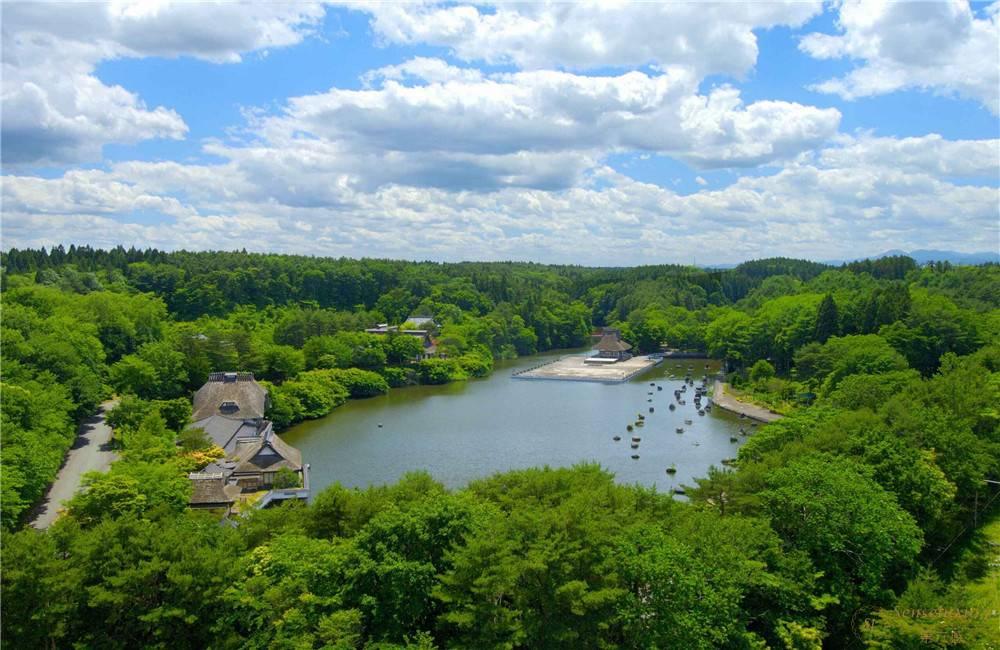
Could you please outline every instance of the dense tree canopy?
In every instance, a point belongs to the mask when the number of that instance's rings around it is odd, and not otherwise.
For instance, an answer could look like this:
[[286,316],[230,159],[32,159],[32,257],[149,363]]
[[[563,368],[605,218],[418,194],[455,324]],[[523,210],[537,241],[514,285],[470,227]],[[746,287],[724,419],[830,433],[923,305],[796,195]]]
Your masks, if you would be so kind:
[[[3,637],[13,647],[498,648],[794,648],[851,647],[912,639],[916,623],[892,609],[895,603],[940,602],[947,589],[936,573],[973,533],[1000,469],[1000,267],[916,266],[908,257],[866,261],[839,268],[779,257],[717,271],[668,266],[608,269],[514,263],[443,264],[225,253],[72,248],[3,253],[2,416]],[[279,429],[327,413],[349,399],[370,397],[413,383],[441,383],[489,374],[496,359],[586,345],[598,326],[616,326],[639,350],[702,349],[724,360],[738,391],[789,414],[750,437],[732,468],[713,468],[688,489],[689,503],[639,487],[619,485],[598,466],[524,470],[488,477],[451,492],[425,474],[409,475],[394,485],[354,491],[335,485],[302,505],[255,511],[232,527],[186,508],[190,487],[185,477],[221,454],[200,431],[188,429],[191,393],[215,370],[251,370],[271,391],[270,417]],[[89,475],[65,515],[47,532],[20,529],[61,464],[78,421],[113,393],[121,400],[109,417],[122,458],[108,473]],[[433,342],[443,357],[422,360],[422,338],[363,332],[378,323],[400,324],[412,314],[434,317]]]

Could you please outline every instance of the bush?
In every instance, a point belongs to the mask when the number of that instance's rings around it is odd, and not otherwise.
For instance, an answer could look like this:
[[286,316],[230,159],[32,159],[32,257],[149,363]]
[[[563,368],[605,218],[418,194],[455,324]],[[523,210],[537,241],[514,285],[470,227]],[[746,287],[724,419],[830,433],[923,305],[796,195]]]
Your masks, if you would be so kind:
[[269,405],[265,417],[273,422],[275,429],[281,430],[302,419],[302,415],[304,408],[300,400],[289,391],[281,390],[267,382],[261,383],[268,390],[269,398]]
[[272,487],[275,489],[287,489],[300,487],[301,483],[299,475],[288,468],[281,468],[276,472]]
[[468,375],[458,362],[452,359],[427,359],[417,363],[417,372],[421,384],[443,384],[455,381],[467,379]]
[[106,423],[114,429],[115,438],[119,440],[127,432],[137,431],[143,420],[154,408],[152,403],[132,395],[124,395],[116,406],[106,415]]
[[181,454],[177,459],[176,464],[181,469],[184,474],[200,471],[213,462],[221,459],[225,457],[225,451],[219,446],[212,445],[210,447]]
[[492,356],[486,348],[479,348],[463,355],[457,359],[459,365],[466,374],[473,377],[482,377],[487,375],[493,370],[493,361]]
[[186,452],[190,452],[208,449],[214,445],[212,441],[204,429],[196,427],[192,427],[182,431],[178,436],[177,441],[179,446]]
[[349,392],[334,376],[335,370],[315,370],[300,373],[296,380],[286,382],[279,386],[272,388],[272,403],[269,413],[273,420],[280,428],[301,420],[323,417],[347,400]]
[[411,370],[397,367],[385,367],[380,372],[383,377],[390,387],[394,388],[416,383],[415,373]]
[[850,375],[838,384],[837,388],[830,393],[829,400],[838,407],[856,410],[862,408],[876,410],[893,396],[899,393],[906,387],[917,383],[920,377],[918,371],[912,370],[895,371],[876,375],[864,374]]
[[302,411],[295,413],[292,419],[296,420],[322,417],[344,402],[348,395],[347,391],[339,384],[332,382],[323,382],[312,380],[299,380],[283,384],[279,390],[292,396],[298,401]]
[[751,367],[749,375],[750,380],[755,383],[775,377],[775,369],[772,364],[765,360],[759,360]]
[[331,378],[345,387],[352,398],[368,397],[388,393],[389,385],[383,376],[375,372],[354,368],[325,371]]

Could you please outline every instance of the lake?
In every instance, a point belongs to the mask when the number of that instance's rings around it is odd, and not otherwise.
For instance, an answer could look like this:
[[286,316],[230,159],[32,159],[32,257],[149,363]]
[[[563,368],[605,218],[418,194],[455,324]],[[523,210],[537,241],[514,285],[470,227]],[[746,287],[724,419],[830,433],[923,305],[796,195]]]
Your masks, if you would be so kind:
[[[448,487],[462,487],[471,480],[507,470],[537,466],[567,466],[586,461],[597,461],[622,483],[638,483],[665,491],[704,475],[709,466],[734,455],[745,438],[737,434],[742,423],[751,434],[750,422],[717,408],[700,417],[693,404],[693,386],[684,395],[688,404],[668,410],[688,365],[694,366],[693,377],[700,384],[706,359],[667,361],[626,383],[606,384],[573,381],[513,379],[510,373],[568,354],[563,351],[498,362],[491,377],[439,386],[418,386],[393,389],[385,396],[349,401],[325,418],[301,423],[282,434],[282,438],[302,451],[304,460],[311,465],[311,487],[314,495],[335,481],[352,488],[394,482],[410,470],[425,470]],[[626,425],[635,421],[639,413],[646,415],[645,426],[628,434]],[[629,448],[632,434],[642,437],[638,451]],[[669,477],[664,469],[675,464],[676,474]],[[718,362],[710,362],[710,375],[718,370]],[[649,385],[651,381],[663,387],[662,392]],[[677,426],[686,429],[682,435],[675,432]],[[732,435],[739,437],[738,443],[729,442]]]

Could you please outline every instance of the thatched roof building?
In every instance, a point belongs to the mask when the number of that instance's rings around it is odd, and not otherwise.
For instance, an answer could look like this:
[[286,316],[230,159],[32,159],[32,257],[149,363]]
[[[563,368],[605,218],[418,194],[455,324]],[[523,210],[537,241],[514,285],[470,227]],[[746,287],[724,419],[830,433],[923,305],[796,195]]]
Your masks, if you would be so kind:
[[241,488],[233,482],[228,482],[225,474],[221,472],[207,473],[191,473],[189,477],[192,487],[192,495],[189,502],[190,507],[197,508],[215,509],[219,508],[224,509],[228,512],[239,497]]
[[254,378],[253,374],[248,372],[215,372],[210,374],[208,380],[194,395],[192,420],[196,422],[214,415],[220,415],[236,419],[246,419],[263,418],[267,407],[267,391]]
[[301,451],[283,441],[274,433],[272,422],[263,418],[268,405],[267,391],[254,380],[252,373],[219,372],[210,374],[208,381],[195,394],[191,427],[203,429],[210,440],[225,451],[225,457],[189,476],[192,484],[191,506],[203,508],[229,507],[237,498],[240,492],[272,489],[278,470],[286,469],[297,474],[301,484],[306,484],[307,466],[303,464]]
[[618,330],[606,330],[602,337],[595,347],[598,353],[597,357],[606,359],[625,360],[631,358],[631,352],[632,346],[621,339]]

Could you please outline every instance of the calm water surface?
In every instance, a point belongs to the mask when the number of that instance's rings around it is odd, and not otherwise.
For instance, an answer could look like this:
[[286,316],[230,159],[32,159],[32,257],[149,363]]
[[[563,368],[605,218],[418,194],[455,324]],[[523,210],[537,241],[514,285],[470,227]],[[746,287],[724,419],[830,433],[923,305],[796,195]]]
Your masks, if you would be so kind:
[[[418,386],[390,390],[389,395],[347,402],[325,418],[302,423],[281,436],[301,450],[310,467],[314,495],[335,481],[352,488],[394,482],[409,470],[424,470],[449,487],[461,487],[471,480],[507,470],[537,466],[568,466],[585,461],[596,461],[614,474],[620,483],[638,483],[664,490],[704,475],[708,467],[736,454],[737,449],[747,438],[737,435],[742,421],[720,409],[699,417],[693,403],[693,386],[684,396],[688,404],[670,412],[668,407],[688,365],[694,366],[693,376],[699,384],[706,360],[667,361],[625,384],[513,379],[510,373],[567,354],[563,351],[499,363],[489,378],[438,386]],[[646,424],[630,435],[625,427],[636,420],[639,412],[646,416]],[[642,437],[638,451],[630,448],[631,435]],[[671,478],[664,470],[674,463],[677,473]],[[663,387],[662,392],[650,386],[651,381]],[[743,422],[748,432],[753,433],[749,420]],[[740,439],[736,444],[729,441],[734,434]],[[677,426],[685,429],[683,434],[674,433]],[[709,373],[719,369],[713,361]],[[638,461],[629,457],[639,452]]]

